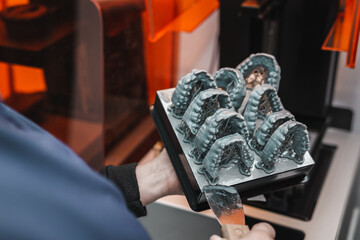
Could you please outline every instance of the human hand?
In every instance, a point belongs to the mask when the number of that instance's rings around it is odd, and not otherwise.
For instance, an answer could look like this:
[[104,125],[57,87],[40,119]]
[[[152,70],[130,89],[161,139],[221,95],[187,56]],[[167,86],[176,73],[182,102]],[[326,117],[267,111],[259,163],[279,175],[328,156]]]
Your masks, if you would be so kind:
[[[267,223],[262,222],[254,225],[249,233],[240,239],[238,240],[273,240],[275,237],[275,231],[271,225]],[[212,235],[209,240],[226,240],[216,235]]]
[[139,164],[136,169],[136,177],[137,177],[140,195],[140,200],[144,206],[162,197],[169,195],[178,195],[183,194],[182,189],[168,155],[165,148],[156,158],[150,161],[143,164]]

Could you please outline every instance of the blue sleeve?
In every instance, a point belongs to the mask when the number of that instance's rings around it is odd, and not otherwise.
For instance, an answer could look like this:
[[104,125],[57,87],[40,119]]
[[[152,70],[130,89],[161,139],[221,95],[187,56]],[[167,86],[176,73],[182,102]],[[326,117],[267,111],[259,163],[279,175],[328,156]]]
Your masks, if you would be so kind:
[[89,168],[79,157],[63,144],[38,126],[6,106],[0,102],[0,215],[0,239],[144,239],[148,239],[148,235],[134,216],[126,207],[123,196],[116,186],[100,175]]

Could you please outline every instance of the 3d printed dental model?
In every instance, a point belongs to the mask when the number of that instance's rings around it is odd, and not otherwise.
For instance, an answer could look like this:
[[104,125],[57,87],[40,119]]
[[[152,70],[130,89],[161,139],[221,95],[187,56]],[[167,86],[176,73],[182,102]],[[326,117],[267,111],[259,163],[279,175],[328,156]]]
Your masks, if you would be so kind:
[[245,82],[243,76],[238,70],[231,68],[223,68],[219,70],[214,74],[214,79],[217,85],[217,87],[221,89],[226,91],[230,96],[235,111],[238,111],[246,95],[246,91]]
[[280,68],[275,58],[271,55],[263,53],[259,53],[257,54],[253,54],[251,55],[236,67],[243,75],[245,80],[247,89],[254,89],[257,85],[268,84],[274,87],[278,90],[280,81]]
[[290,120],[295,120],[294,116],[291,113],[286,110],[282,110],[282,111],[272,113],[268,115],[257,130],[256,133],[251,139],[248,143],[250,148],[260,154],[266,144],[269,140],[270,138],[280,125]]
[[209,151],[206,155],[204,159],[203,166],[199,171],[200,173],[205,175],[206,178],[211,185],[216,185],[219,181],[219,169],[227,167],[233,163],[237,163],[239,167],[240,173],[248,176],[251,175],[251,168],[253,164],[254,159],[247,146],[246,141],[240,134],[236,133],[236,134],[229,135],[219,139],[212,145]]
[[200,70],[193,70],[192,72],[186,75],[179,81],[175,90],[172,96],[172,104],[168,110],[172,113],[172,116],[176,118],[181,119],[183,115],[188,107],[191,101],[202,91],[208,89],[216,89],[216,84],[213,78],[206,71]]
[[[305,125],[295,121],[294,115],[285,110],[277,94],[280,80],[280,68],[273,56],[266,54],[253,54],[239,65],[237,69],[223,68],[214,73],[214,78],[205,71],[194,70],[181,79],[173,93],[170,105],[167,109],[174,118],[178,119],[175,128],[182,136],[182,141],[187,144],[188,157],[192,159],[199,173],[203,174],[208,182],[213,185],[218,183],[221,179],[219,175],[219,168],[238,166],[241,175],[250,176],[255,168],[269,174],[275,171],[275,163],[280,158],[287,158],[292,160],[297,164],[302,164],[306,153],[309,148],[309,138]],[[256,160],[256,168],[252,166]]]
[[200,92],[191,103],[185,113],[182,119],[181,124],[176,128],[180,133],[184,134],[184,142],[192,143],[194,138],[202,124],[205,122],[206,118],[212,115],[220,108],[233,109],[229,95],[225,91],[218,89],[209,89]]
[[304,160],[304,156],[306,152],[309,148],[309,139],[307,131],[305,125],[295,121],[287,121],[280,126],[273,134],[270,139],[267,143],[262,152],[262,156],[261,161],[256,164],[256,167],[264,170],[265,172],[270,173],[275,170],[275,162],[280,156],[294,160],[296,163],[301,164]]
[[251,92],[244,114],[245,121],[247,122],[249,132],[251,135],[254,133],[256,126],[256,121],[259,119],[263,119],[272,112],[277,112],[283,110],[284,108],[278,96],[275,88],[267,84],[263,84],[265,85],[260,85],[256,86],[254,90]]
[[209,74],[205,71],[195,70],[183,77],[175,88],[165,89],[157,91],[155,103],[151,108],[152,116],[190,206],[193,210],[200,211],[207,207],[204,192],[207,186],[221,185],[234,187],[241,195],[250,197],[254,195],[278,189],[278,186],[290,187],[305,178],[315,163],[308,151],[310,146],[308,133],[305,125],[296,121],[294,116],[290,112],[286,111],[277,93],[280,80],[280,69],[274,57],[267,54],[253,54],[238,66],[238,69],[222,68],[213,75]]
[[194,162],[198,164],[202,164],[204,158],[207,153],[213,144],[216,140],[225,136],[233,134],[238,133],[246,140],[250,139],[249,138],[249,134],[247,128],[246,123],[242,115],[234,111],[227,109],[221,108],[215,112],[212,116],[208,117],[205,122],[200,128],[194,139],[194,149],[188,154],[194,158]]

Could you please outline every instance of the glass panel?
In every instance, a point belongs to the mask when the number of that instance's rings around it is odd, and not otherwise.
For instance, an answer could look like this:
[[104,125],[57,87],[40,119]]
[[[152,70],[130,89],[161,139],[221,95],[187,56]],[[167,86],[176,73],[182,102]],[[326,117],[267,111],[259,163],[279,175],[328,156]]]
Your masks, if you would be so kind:
[[78,154],[94,168],[98,168],[102,165],[104,152],[103,95],[102,41],[100,20],[97,8],[90,1],[52,0],[32,0],[28,1],[8,0],[0,2],[2,7],[0,26],[0,71],[1,79],[0,90],[4,99],[5,103],[34,121],[71,147]]

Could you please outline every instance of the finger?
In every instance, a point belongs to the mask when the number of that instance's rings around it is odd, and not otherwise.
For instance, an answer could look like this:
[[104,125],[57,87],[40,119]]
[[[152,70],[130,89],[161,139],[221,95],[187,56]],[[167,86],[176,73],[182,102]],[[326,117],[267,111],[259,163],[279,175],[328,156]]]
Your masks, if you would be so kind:
[[216,235],[212,235],[209,240],[224,240],[224,239]]
[[243,238],[240,239],[242,240],[273,240],[275,237],[275,231],[270,224],[264,223],[259,223],[255,225],[254,225],[251,230],[249,234],[248,234]]
[[276,234],[274,229],[270,224],[263,222],[256,224],[252,227],[252,231],[258,231],[265,232],[270,236],[268,237],[275,238],[275,234]]

